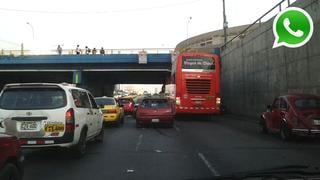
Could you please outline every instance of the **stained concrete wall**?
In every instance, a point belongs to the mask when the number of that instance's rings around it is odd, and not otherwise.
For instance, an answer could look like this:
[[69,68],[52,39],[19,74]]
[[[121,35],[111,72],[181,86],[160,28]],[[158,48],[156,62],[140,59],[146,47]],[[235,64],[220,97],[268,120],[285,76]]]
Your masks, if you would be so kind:
[[280,47],[272,49],[274,38],[272,27],[273,19],[271,19],[253,32],[247,35],[241,40],[230,45],[221,53],[221,65],[222,71],[221,76],[221,90],[224,104],[226,105],[231,113],[256,117],[264,110],[267,104],[271,104],[274,97],[282,94],[291,93],[308,93],[320,95],[320,0],[299,0],[292,5],[304,9],[310,14],[314,22],[314,32],[312,37],[308,43],[302,47],[293,49],[284,47]]

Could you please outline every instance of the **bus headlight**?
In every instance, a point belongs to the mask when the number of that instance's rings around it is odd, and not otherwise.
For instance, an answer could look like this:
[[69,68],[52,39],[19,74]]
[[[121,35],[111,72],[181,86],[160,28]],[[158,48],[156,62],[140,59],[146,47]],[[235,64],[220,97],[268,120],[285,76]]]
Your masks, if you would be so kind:
[[180,105],[181,103],[180,97],[176,97],[176,105]]

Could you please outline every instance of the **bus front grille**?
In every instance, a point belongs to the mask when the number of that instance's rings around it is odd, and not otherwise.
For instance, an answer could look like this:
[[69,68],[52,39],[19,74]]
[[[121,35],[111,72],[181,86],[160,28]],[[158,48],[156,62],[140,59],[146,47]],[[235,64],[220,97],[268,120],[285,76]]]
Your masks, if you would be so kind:
[[201,79],[186,79],[185,83],[186,85],[186,89],[188,94],[210,94],[211,86],[211,80]]

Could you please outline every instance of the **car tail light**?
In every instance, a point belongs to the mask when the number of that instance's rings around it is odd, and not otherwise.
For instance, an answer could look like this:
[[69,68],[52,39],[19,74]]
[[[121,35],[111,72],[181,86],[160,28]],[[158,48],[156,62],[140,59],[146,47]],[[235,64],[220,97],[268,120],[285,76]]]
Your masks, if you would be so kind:
[[106,113],[117,113],[117,110],[115,109],[110,109],[106,110]]
[[221,103],[221,98],[217,97],[216,100],[216,105],[220,105]]
[[75,124],[74,111],[71,107],[66,113],[66,118],[65,116],[66,124],[66,132],[72,132],[74,130]]
[[181,103],[180,97],[176,97],[176,105],[180,105]]

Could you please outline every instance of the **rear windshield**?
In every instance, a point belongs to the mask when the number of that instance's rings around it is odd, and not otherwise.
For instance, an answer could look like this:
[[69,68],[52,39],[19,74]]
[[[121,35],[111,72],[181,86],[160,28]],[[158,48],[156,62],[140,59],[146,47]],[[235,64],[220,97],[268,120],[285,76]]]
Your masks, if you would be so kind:
[[295,106],[299,109],[311,109],[320,108],[320,99],[299,99],[295,101]]
[[182,58],[182,69],[187,70],[198,70],[213,71],[215,68],[214,59],[210,57],[196,56],[186,56]]
[[135,104],[140,104],[144,99],[144,97],[138,97],[134,99]]
[[95,98],[96,103],[98,106],[111,105],[115,105],[115,103],[114,99],[110,98]]
[[132,102],[132,100],[128,99],[120,99],[118,100],[120,104],[126,104]]
[[0,108],[10,110],[26,110],[47,109],[53,109],[60,108],[66,106],[67,102],[66,97],[64,90],[57,88],[20,88],[18,89],[8,89],[4,91],[0,98]]
[[161,100],[143,100],[142,105],[145,108],[166,108],[170,107],[169,103],[168,101],[164,99],[159,99]]

